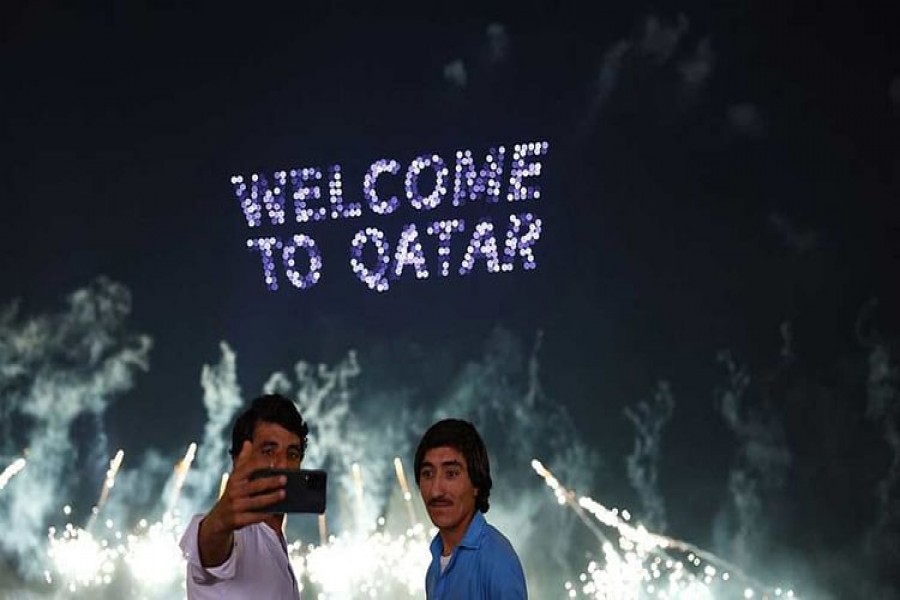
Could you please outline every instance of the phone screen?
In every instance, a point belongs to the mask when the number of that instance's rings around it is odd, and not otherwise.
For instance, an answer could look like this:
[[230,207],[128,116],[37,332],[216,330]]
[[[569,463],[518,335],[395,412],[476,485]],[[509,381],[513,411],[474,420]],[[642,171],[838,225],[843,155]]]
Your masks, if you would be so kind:
[[304,513],[321,514],[325,512],[326,506],[327,473],[323,470],[301,470],[268,468],[256,471],[249,478],[253,480],[265,477],[285,476],[287,480],[284,488],[286,493],[286,497],[276,503],[260,509],[261,511],[271,513]]

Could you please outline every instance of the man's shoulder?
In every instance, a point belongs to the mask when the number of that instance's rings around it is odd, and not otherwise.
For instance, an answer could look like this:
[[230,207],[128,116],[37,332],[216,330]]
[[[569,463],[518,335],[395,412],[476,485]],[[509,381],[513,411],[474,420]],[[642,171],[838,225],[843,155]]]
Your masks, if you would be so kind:
[[486,524],[482,540],[480,556],[483,580],[492,594],[506,598],[527,598],[526,584],[522,564],[510,540],[498,529],[490,524]]
[[485,523],[482,546],[487,553],[500,557],[506,557],[518,559],[517,554],[512,544],[506,536],[497,528],[489,523]]

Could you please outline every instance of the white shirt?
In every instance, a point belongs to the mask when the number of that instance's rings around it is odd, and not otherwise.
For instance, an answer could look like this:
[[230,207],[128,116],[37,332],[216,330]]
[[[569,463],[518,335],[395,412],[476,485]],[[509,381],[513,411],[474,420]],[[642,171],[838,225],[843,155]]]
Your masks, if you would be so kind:
[[225,562],[217,567],[205,568],[201,565],[198,544],[199,523],[205,515],[194,515],[181,540],[180,545],[187,563],[187,576],[186,583],[188,600],[243,600],[255,598],[278,600],[298,600],[299,591],[295,576],[289,562],[284,541],[271,527],[263,523],[249,525],[234,532],[234,544],[231,554]]

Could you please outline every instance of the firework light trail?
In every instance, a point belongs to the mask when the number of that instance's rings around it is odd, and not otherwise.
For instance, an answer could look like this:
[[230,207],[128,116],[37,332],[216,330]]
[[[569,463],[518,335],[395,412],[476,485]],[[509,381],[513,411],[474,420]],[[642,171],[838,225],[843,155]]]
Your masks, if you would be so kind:
[[189,446],[183,459],[176,464],[175,471],[175,475],[170,502],[170,507],[175,507],[185,480],[196,455],[197,447],[196,442],[192,442]]
[[714,599],[716,590],[721,590],[729,597],[734,597],[734,592],[725,592],[724,587],[744,586],[741,595],[745,598],[795,598],[793,589],[769,588],[745,574],[742,570],[709,552],[683,541],[647,531],[642,525],[630,525],[631,514],[626,510],[610,509],[589,497],[576,495],[573,491],[566,489],[540,461],[533,459],[531,466],[553,492],[559,505],[569,505],[584,522],[587,513],[605,527],[613,529],[618,534],[616,544],[594,525],[590,527],[601,543],[605,565],[590,560],[585,571],[579,575],[580,588],[572,582],[566,582],[569,598],[582,597],[607,600],[653,597],[689,600]]
[[0,490],[4,489],[10,480],[16,475],[24,469],[27,463],[26,458],[20,457],[4,469],[2,473],[0,473]]
[[395,473],[403,495],[404,503],[406,507],[411,527],[416,527],[417,521],[412,503],[412,495],[409,489],[400,457],[395,457],[394,460]]
[[98,500],[92,509],[92,514],[85,529],[91,530],[94,522],[108,499],[111,491],[115,484],[115,480],[124,458],[124,451],[119,449],[111,460],[103,482]]
[[97,510],[102,509],[103,506],[108,498],[110,492],[115,484],[115,478],[121,466],[124,456],[124,451],[119,449],[112,459],[110,461],[110,466],[107,471],[98,501],[96,505]]

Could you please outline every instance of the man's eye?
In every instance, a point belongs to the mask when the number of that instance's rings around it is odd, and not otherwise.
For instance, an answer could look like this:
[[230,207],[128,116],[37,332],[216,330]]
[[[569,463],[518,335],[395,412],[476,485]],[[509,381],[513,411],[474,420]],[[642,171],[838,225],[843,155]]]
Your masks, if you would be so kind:
[[424,478],[429,479],[432,477],[433,473],[431,470],[423,470],[420,475],[420,477]]
[[459,474],[459,471],[453,470],[448,470],[447,473],[447,477],[450,479],[456,478]]
[[292,452],[288,454],[288,456],[289,460],[298,462],[300,461],[302,457],[300,453],[296,452]]
[[265,447],[262,449],[262,453],[267,456],[268,456],[272,455],[274,451],[273,448],[269,447]]

